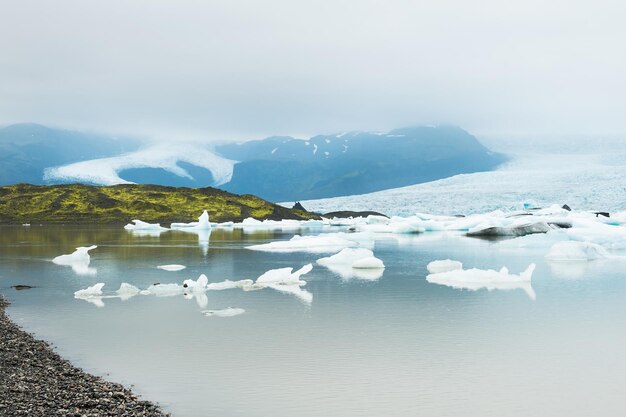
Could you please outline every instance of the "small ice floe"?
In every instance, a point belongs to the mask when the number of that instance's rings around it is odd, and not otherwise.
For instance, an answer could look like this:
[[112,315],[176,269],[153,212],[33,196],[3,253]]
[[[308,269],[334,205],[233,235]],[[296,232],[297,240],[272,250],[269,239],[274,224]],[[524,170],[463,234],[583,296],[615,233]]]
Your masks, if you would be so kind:
[[115,292],[120,299],[125,300],[132,298],[132,297],[137,295],[140,293],[140,289],[130,284],[124,282],[120,284],[120,288]]
[[572,261],[589,261],[599,259],[618,258],[618,256],[611,255],[603,246],[594,243],[573,241],[564,241],[562,242],[558,242],[553,245],[545,256],[546,259],[550,261],[563,261],[567,262]]
[[185,292],[185,288],[177,283],[162,284],[158,284],[154,284],[144,290],[140,291],[140,294],[145,295],[154,295],[158,297],[164,297],[181,295]]
[[185,269],[186,267],[185,265],[175,264],[169,264],[167,265],[160,265],[156,267],[159,269],[161,269],[167,271],[179,271]]
[[261,275],[254,283],[242,286],[243,291],[249,291],[270,288],[280,292],[291,294],[308,304],[312,302],[313,295],[300,287],[306,285],[306,281],[300,280],[301,276],[306,274],[312,270],[312,264],[308,264],[293,273],[293,268],[282,268],[270,270]]
[[279,241],[256,245],[247,246],[246,249],[259,251],[274,252],[298,252],[321,253],[332,253],[337,252],[345,248],[358,246],[357,242],[335,235],[301,236],[296,234],[293,238],[287,241]]
[[381,278],[385,267],[383,262],[379,259],[375,258],[372,251],[364,248],[345,248],[340,252],[332,256],[318,259],[316,262],[320,265],[324,266],[344,279],[356,278],[360,279],[373,280]]
[[208,279],[205,274],[201,274],[197,280],[188,279],[183,281],[183,288],[194,291],[203,291],[206,287],[208,283]]
[[183,231],[211,230],[211,225],[209,221],[209,215],[205,209],[199,217],[197,222],[185,223],[172,223],[170,226],[171,229]]
[[224,309],[218,310],[205,310],[201,313],[209,317],[231,317],[243,314],[245,310],[241,308],[233,308],[229,307]]
[[227,280],[220,282],[207,284],[206,288],[208,290],[224,290],[237,288],[241,288],[252,285],[255,281],[248,279],[236,281]]
[[432,273],[427,276],[426,280],[431,283],[448,286],[453,288],[473,290],[486,289],[490,291],[495,289],[502,290],[523,289],[533,301],[536,297],[531,284],[532,275],[535,268],[535,263],[529,265],[527,269],[518,275],[509,273],[508,269],[505,266],[498,271],[489,269],[485,270],[473,268],[471,269],[462,269],[462,264],[460,269],[455,269],[444,272]]
[[32,225],[29,223],[23,223],[22,226],[26,227],[30,227]]
[[428,273],[434,274],[452,271],[458,270],[462,270],[462,264],[461,262],[448,259],[444,260],[438,260],[430,262],[427,266]]
[[100,308],[106,306],[102,300],[102,289],[105,284],[103,283],[98,283],[85,289],[79,290],[74,293],[74,298],[84,300],[93,304]]
[[58,265],[70,266],[75,273],[81,275],[95,275],[98,270],[89,267],[90,259],[89,251],[97,248],[96,244],[88,247],[77,247],[75,251],[71,254],[57,256],[51,261]]
[[158,223],[151,224],[140,220],[135,219],[131,221],[131,223],[124,225],[124,229],[131,231],[165,231],[169,229],[163,227]]
[[488,237],[497,237],[501,236],[506,237],[513,237],[522,236],[539,233],[547,233],[554,228],[544,222],[539,221],[539,222],[526,223],[517,225],[501,226],[480,225],[471,229],[467,232],[467,236],[481,237],[479,236]]

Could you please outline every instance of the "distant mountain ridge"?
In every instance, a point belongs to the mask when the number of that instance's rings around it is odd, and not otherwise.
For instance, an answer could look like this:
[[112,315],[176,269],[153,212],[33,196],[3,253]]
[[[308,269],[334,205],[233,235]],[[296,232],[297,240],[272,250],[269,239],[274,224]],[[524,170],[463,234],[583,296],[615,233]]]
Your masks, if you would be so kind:
[[234,193],[254,193],[272,201],[289,201],[364,193],[430,181],[458,174],[492,170],[507,159],[502,155],[491,152],[474,137],[462,129],[454,126],[424,127],[396,129],[386,133],[362,132],[350,132],[333,135],[318,135],[306,141],[289,137],[272,137],[262,140],[218,146],[215,151],[228,158],[240,161],[234,168],[232,180],[223,187]]
[[148,145],[136,139],[111,137],[50,128],[34,124],[21,124],[0,128],[0,185],[28,182],[33,184],[76,183],[107,185],[126,183],[149,183],[172,186],[199,187],[216,186],[237,194],[254,194],[271,201],[282,201],[321,198],[364,193],[430,181],[458,174],[492,170],[506,159],[503,155],[492,153],[473,136],[462,129],[452,126],[432,126],[398,129],[385,133],[355,131],[331,135],[319,135],[306,140],[285,136],[272,137],[237,144],[231,143],[219,145],[213,150],[202,144],[164,144]]

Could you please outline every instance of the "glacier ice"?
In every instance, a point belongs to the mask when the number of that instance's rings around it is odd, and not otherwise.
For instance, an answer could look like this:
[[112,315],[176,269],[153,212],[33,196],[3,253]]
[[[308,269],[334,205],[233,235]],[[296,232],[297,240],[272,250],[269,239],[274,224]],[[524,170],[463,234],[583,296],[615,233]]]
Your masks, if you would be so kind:
[[245,280],[241,280],[235,281],[227,280],[220,282],[207,284],[206,288],[208,290],[222,290],[238,288],[242,288],[253,284],[253,280],[247,279],[243,279]]
[[158,223],[149,223],[136,219],[135,219],[130,222],[124,226],[124,229],[131,231],[154,231],[156,232],[169,230],[167,228],[163,227]]
[[79,275],[95,275],[98,270],[89,267],[91,258],[90,259],[89,251],[97,248],[97,245],[93,245],[88,247],[77,247],[73,253],[55,257],[52,262],[58,265],[70,266],[75,273]]
[[339,236],[327,234],[329,235],[309,236],[304,236],[296,235],[288,241],[278,241],[257,245],[247,246],[246,249],[270,252],[297,252],[326,253],[337,252],[345,248],[358,246],[358,243]]
[[122,300],[126,300],[134,296],[139,294],[140,292],[139,288],[130,284],[124,282],[120,284],[120,288],[116,291],[116,293]]
[[85,289],[79,290],[74,293],[75,298],[87,298],[101,296],[102,294],[102,288],[103,288],[105,284],[103,283],[98,283]]
[[245,313],[245,310],[241,308],[233,308],[229,307],[224,309],[218,310],[205,310],[201,313],[209,317],[231,317],[239,315]]
[[179,271],[185,269],[186,267],[185,265],[175,264],[168,264],[166,265],[160,265],[156,267],[159,269],[161,269],[167,271]]
[[211,230],[211,225],[209,221],[209,215],[205,209],[199,217],[197,222],[185,223],[172,223],[170,226],[171,229],[185,231],[207,230]]
[[324,266],[344,279],[357,278],[359,279],[372,280],[378,279],[383,276],[384,264],[380,259],[375,258],[371,250],[364,248],[346,248],[338,253],[329,257],[321,258],[316,261],[319,265]]
[[599,259],[606,259],[614,257],[603,246],[590,242],[567,241],[558,242],[553,245],[545,256],[546,259],[552,261],[587,261]]
[[448,259],[444,260],[438,260],[430,262],[427,266],[428,273],[434,274],[452,271],[458,270],[462,270],[462,264],[461,262]]
[[518,275],[514,274],[510,274],[506,267],[502,267],[499,271],[488,269],[486,270],[473,268],[471,269],[456,269],[444,272],[434,273],[427,275],[426,280],[431,283],[447,286],[458,289],[466,289],[471,290],[486,289],[490,291],[495,289],[504,290],[521,289],[525,291],[530,298],[534,300],[536,296],[532,288],[531,283],[532,275],[535,268],[535,264],[530,264],[527,269]]

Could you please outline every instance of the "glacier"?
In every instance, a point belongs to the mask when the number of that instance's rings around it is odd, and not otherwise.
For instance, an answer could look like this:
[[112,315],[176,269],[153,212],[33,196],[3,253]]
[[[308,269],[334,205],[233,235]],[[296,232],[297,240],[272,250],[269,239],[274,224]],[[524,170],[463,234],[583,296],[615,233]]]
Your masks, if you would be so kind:
[[209,170],[212,174],[216,186],[228,183],[232,178],[235,161],[221,157],[203,147],[190,144],[178,144],[174,146],[165,144],[158,144],[137,151],[113,157],[95,159],[54,167],[46,168],[44,172],[44,180],[51,182],[81,182],[99,185],[132,184],[119,176],[119,172],[134,168],[160,168],[180,177],[193,179],[189,173],[178,165],[179,162],[186,162]]

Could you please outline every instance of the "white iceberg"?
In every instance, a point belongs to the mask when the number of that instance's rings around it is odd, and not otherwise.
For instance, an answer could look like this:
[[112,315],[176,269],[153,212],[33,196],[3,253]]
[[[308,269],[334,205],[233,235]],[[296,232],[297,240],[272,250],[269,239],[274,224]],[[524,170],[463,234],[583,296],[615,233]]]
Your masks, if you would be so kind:
[[324,266],[344,279],[356,278],[370,280],[378,279],[383,276],[384,265],[382,261],[374,256],[371,250],[363,248],[347,248],[332,256],[318,259],[316,262],[320,265]]
[[96,244],[88,247],[77,247],[75,251],[71,254],[57,256],[51,261],[58,265],[70,266],[75,273],[79,275],[95,275],[98,270],[89,267],[90,261],[90,256],[88,252],[97,248]]
[[185,269],[186,267],[185,265],[175,264],[169,264],[167,265],[160,265],[156,267],[159,269],[161,269],[167,271],[179,271]]
[[220,282],[207,284],[206,288],[208,290],[224,290],[238,288],[242,288],[253,284],[253,280],[247,279],[236,281],[227,280]]
[[171,229],[184,231],[207,230],[211,230],[211,225],[209,221],[209,215],[205,209],[198,219],[198,222],[184,223],[172,223],[170,226]]
[[169,229],[163,227],[158,223],[151,224],[140,220],[135,219],[130,222],[124,226],[124,229],[132,231],[165,231]]
[[119,296],[122,300],[126,300],[140,293],[140,289],[130,284],[124,282],[120,284],[120,288],[116,291],[117,296]]
[[606,259],[614,257],[603,246],[590,242],[565,241],[561,242],[558,242],[553,245],[545,256],[546,259],[552,261],[587,261],[599,259]]
[[504,290],[521,289],[525,291],[530,298],[534,300],[536,296],[532,288],[531,283],[532,275],[535,268],[535,263],[529,265],[527,269],[518,275],[509,273],[508,269],[505,266],[498,271],[489,269],[485,270],[473,268],[471,269],[457,269],[445,272],[435,273],[430,274],[425,278],[428,282],[436,284],[443,285],[458,289],[466,289],[471,290],[486,289],[490,291],[495,289]]
[[357,242],[335,235],[330,235],[307,236],[296,235],[288,241],[279,241],[256,245],[248,246],[245,249],[271,252],[299,252],[322,253],[330,253],[337,252],[345,248],[358,246]]
[[448,259],[444,260],[438,260],[430,262],[427,266],[428,273],[434,274],[452,271],[458,270],[462,270],[462,264],[461,262]]
[[180,285],[175,283],[165,284],[159,284],[161,283],[152,285],[146,289],[141,291],[140,294],[145,295],[154,295],[160,297],[174,296],[183,294],[185,292],[185,288]]
[[200,291],[205,289],[208,283],[208,279],[205,274],[201,274],[197,280],[188,279],[183,281],[183,288],[189,289],[193,291]]
[[227,307],[229,308],[218,310],[205,310],[201,313],[209,317],[231,317],[239,315],[245,313],[245,310],[241,308],[235,308]]
[[273,269],[266,272],[256,279],[255,284],[269,285],[270,284],[303,285],[307,282],[299,280],[301,276],[311,271],[313,267],[312,264],[307,264],[292,274],[293,268],[290,267],[286,268]]
[[102,295],[102,288],[103,288],[105,284],[103,283],[98,283],[85,289],[79,290],[75,292],[74,293],[75,298],[84,298],[97,297]]

